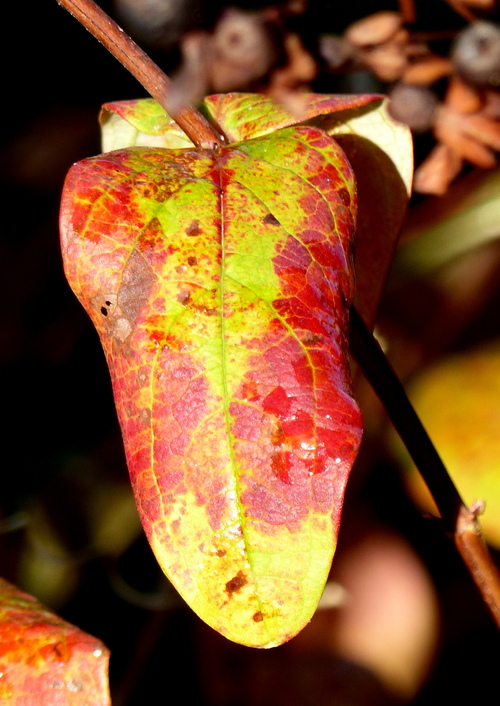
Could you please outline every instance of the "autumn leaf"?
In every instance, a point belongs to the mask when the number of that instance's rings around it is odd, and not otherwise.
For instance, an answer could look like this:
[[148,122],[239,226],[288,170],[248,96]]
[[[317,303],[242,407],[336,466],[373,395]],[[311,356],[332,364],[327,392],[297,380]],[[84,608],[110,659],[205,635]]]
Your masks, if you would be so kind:
[[31,596],[22,592],[4,580],[0,578],[0,702],[14,706],[39,706],[44,703],[53,706],[107,706],[111,704],[107,680],[107,671],[109,656],[107,648],[98,640],[66,622],[46,609]]
[[[369,233],[369,245],[358,250],[360,291],[372,291],[359,299],[365,319],[372,321],[407,199],[411,169],[408,131],[389,118],[379,96],[310,96],[300,119],[261,95],[232,94],[205,98],[203,111],[235,145],[212,152],[195,150],[178,127],[152,99],[107,104],[102,111],[103,149],[116,151],[73,167],[66,184],[62,212],[63,249],[68,280],[94,320],[106,352],[140,516],[162,567],[185,598],[208,623],[233,640],[255,646],[273,646],[290,638],[310,619],[321,593],[335,547],[345,484],[360,441],[360,413],[351,395],[346,346],[347,313],[353,294],[352,236],[356,211],[356,193],[351,167],[330,133],[344,140],[360,170],[361,192],[366,203],[360,231]],[[385,208],[386,243],[372,234]],[[374,204],[366,197],[373,186]]]
[[[293,128],[217,152],[203,151],[125,150],[82,162],[69,173],[62,208],[63,247],[67,276],[95,322],[107,355],[135,493],[143,524],[162,567],[187,601],[208,622],[230,638],[250,645],[271,646],[290,638],[310,619],[322,591],[334,550],[345,483],[360,440],[360,414],[351,396],[346,354],[347,305],[352,296],[351,239],[355,196],[351,170],[340,149],[326,134],[314,128]],[[294,205],[283,199],[282,193],[294,193]]]
[[295,127],[219,150],[125,149],[82,162],[69,171],[62,202],[62,241],[67,277],[95,323],[106,352],[134,490],[143,525],[161,566],[186,600],[203,619],[232,640],[255,646],[273,646],[290,638],[308,622],[319,600],[334,552],[345,484],[361,438],[360,412],[351,395],[346,342],[348,307],[353,295],[352,240],[355,211],[355,188],[351,169],[340,148],[324,132],[312,127]]

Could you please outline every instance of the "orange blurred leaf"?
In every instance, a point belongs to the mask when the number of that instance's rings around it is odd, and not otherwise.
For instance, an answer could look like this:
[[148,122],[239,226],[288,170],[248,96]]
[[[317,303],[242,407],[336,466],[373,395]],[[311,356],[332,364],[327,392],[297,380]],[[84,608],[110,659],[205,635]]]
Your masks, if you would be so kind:
[[15,706],[105,706],[110,706],[110,699],[107,678],[109,653],[103,643],[53,614],[31,596],[22,592],[4,580],[0,578],[0,703]]

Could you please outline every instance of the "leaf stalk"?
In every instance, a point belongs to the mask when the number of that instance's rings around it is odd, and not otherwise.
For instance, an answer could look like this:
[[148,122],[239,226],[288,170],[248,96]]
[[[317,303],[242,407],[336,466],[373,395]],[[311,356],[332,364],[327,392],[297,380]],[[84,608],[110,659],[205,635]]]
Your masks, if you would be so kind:
[[[139,82],[158,103],[168,112],[168,104],[167,99],[170,80],[151,58],[141,49],[121,27],[116,23],[92,0],[56,0],[86,28]],[[185,106],[171,116],[196,146],[202,148],[211,148],[225,144],[224,138],[204,117],[197,109],[191,106]]]
[[368,329],[357,310],[351,306],[350,315],[350,337],[351,351],[361,370],[386,409],[387,413],[429,489],[440,512],[445,529],[453,537],[455,545],[499,628],[500,624],[500,573],[493,560],[483,538],[476,508],[468,508],[464,503],[447,470],[406,394],[404,388],[372,333]]

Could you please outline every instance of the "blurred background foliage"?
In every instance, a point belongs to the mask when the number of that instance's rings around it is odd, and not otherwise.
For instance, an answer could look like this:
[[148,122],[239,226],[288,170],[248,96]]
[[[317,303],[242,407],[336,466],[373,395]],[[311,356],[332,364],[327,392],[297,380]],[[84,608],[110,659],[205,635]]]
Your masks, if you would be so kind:
[[[116,706],[168,701],[174,691],[188,704],[223,706],[368,705],[460,703],[497,690],[498,634],[438,520],[421,515],[422,495],[394,438],[380,405],[361,378],[357,390],[365,413],[365,441],[349,486],[339,548],[320,610],[310,626],[289,644],[265,653],[233,645],[207,628],[185,606],[158,569],[140,528],[132,499],[106,366],[95,331],[64,281],[58,245],[58,203],[65,172],[74,161],[100,152],[97,115],[102,102],[144,96],[144,89],[53,0],[6,4],[4,24],[14,39],[2,43],[4,115],[0,154],[2,217],[0,225],[0,358],[3,384],[2,483],[0,494],[0,573],[111,647],[111,686]],[[271,7],[266,2],[235,2],[229,12],[222,3],[193,0],[119,0],[99,4],[124,22],[163,68],[176,76],[174,100],[194,99],[206,90],[263,90],[299,110],[301,92],[404,92],[393,102],[403,108],[413,102],[413,122],[417,165],[432,163],[419,183],[440,196],[414,194],[380,312],[377,333],[398,373],[410,386],[411,394],[467,502],[486,500],[485,528],[498,560],[499,533],[500,346],[500,172],[495,165],[499,131],[500,38],[474,37],[473,47],[487,47],[489,78],[462,75],[459,62],[451,63],[458,33],[471,27],[471,17],[498,26],[499,4],[485,0],[465,2],[357,0],[348,4],[328,0],[292,1]],[[382,49],[370,33],[375,25],[352,24],[382,10],[392,13],[374,27],[386,33]],[[169,21],[144,21],[160,8]]]

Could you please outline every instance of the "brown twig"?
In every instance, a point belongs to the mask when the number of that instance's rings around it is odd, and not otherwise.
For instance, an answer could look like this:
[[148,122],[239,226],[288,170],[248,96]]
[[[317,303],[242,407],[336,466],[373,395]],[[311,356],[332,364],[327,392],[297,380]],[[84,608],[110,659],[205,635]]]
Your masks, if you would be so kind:
[[415,21],[416,17],[416,12],[414,0],[398,0],[399,10],[402,16],[404,24],[411,24]]
[[472,22],[476,20],[474,13],[470,11],[466,4],[460,0],[446,0],[451,7],[463,18],[468,22]]
[[[100,41],[103,45],[142,85],[159,104],[168,112],[167,94],[170,80],[140,47],[97,5],[91,0],[56,0],[71,14],[95,37]],[[186,106],[171,116],[184,131],[189,138],[197,147],[206,148],[225,144],[224,138],[193,106]]]
[[474,579],[498,626],[500,626],[500,582],[497,569],[485,544],[477,518],[478,513],[475,508],[468,508],[464,507],[459,510],[454,537],[455,544],[463,560]]
[[359,313],[351,306],[351,319],[350,336],[351,350],[364,375],[382,402],[390,418],[430,491],[441,515],[446,530],[453,536],[455,544],[475,583],[500,629],[500,574],[483,539],[475,508],[467,508],[407,396],[402,385],[377,342],[365,325]]

